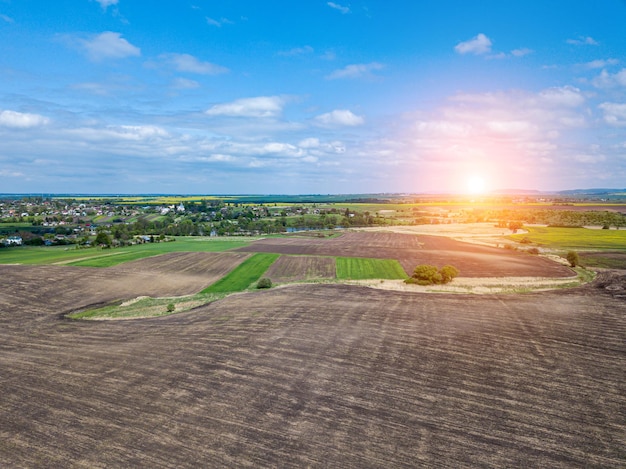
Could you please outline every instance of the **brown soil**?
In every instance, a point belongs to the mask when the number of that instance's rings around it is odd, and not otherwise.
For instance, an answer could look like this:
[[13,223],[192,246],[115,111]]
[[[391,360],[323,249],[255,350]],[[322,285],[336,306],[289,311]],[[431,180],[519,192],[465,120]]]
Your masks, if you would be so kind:
[[291,256],[283,255],[275,262],[270,267],[264,276],[268,277],[274,282],[293,282],[306,280],[329,279],[334,279],[336,275],[335,259],[331,257],[307,256]]
[[215,269],[224,271],[242,261],[246,254],[191,254],[160,256],[106,270],[57,266],[0,266],[0,459],[0,467],[58,468],[77,467],[338,467],[353,468],[386,467],[623,467],[626,456],[626,273],[603,271],[594,283],[575,289],[521,295],[433,295],[345,285],[298,285],[235,295],[189,312],[153,319],[102,322],[70,321],[63,314],[82,306],[141,295],[164,296],[192,293],[210,283]]
[[379,232],[347,232],[341,236],[329,239],[307,238],[270,238],[257,241],[246,247],[237,249],[243,252],[271,252],[285,254],[382,258],[397,259],[408,274],[412,273],[417,264],[431,264],[441,267],[447,264],[455,265],[464,277],[563,277],[572,276],[573,272],[567,267],[544,258],[516,251],[460,242],[446,237]]

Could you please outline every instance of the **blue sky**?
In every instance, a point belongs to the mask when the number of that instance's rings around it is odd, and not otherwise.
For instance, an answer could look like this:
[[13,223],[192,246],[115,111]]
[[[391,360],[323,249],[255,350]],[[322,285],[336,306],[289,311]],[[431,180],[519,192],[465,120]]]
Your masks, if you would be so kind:
[[331,2],[320,0],[201,0],[153,2],[134,0],[0,0],[0,192],[240,194],[460,192],[515,188],[546,190],[604,187],[626,188],[626,2],[621,0],[573,1],[360,0]]

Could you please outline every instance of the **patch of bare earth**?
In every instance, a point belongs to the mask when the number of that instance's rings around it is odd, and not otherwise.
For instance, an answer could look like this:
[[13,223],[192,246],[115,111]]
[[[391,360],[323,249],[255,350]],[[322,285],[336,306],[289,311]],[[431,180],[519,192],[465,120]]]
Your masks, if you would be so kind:
[[98,278],[88,274],[92,269],[0,267],[2,278],[11,280],[0,292],[0,467],[327,467],[358,468],[391,467],[622,467],[626,456],[626,382],[626,302],[622,296],[626,282],[624,274],[602,273],[595,283],[580,288],[523,295],[432,295],[340,285],[300,285],[235,295],[186,313],[153,319],[118,322],[89,322],[60,319],[76,303],[94,303],[104,296],[121,297],[129,290],[124,281],[108,283],[106,295],[97,288]]
[[270,267],[264,276],[268,277],[274,282],[294,282],[306,280],[333,279],[336,277],[336,272],[335,259],[331,257],[307,256],[297,256],[283,255],[275,262]]

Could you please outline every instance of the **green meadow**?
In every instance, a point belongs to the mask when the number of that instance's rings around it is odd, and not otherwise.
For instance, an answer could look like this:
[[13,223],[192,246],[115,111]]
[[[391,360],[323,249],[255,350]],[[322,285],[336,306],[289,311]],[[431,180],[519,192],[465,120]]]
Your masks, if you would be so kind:
[[626,250],[626,230],[612,230],[592,229],[577,227],[573,228],[561,227],[539,227],[531,226],[523,228],[529,232],[513,235],[509,237],[518,242],[525,238],[537,245],[549,248],[564,250],[584,250],[588,251],[599,250]]
[[58,264],[95,267],[108,267],[130,261],[172,252],[220,252],[235,248],[247,246],[254,238],[233,238],[225,239],[178,237],[174,242],[149,243],[111,249],[104,249],[97,247],[78,249],[74,247],[60,246],[39,247],[25,246],[0,249],[0,264]]
[[257,253],[247,259],[225,276],[201,292],[202,294],[213,293],[223,293],[243,291],[248,288],[262,276],[272,263],[281,256],[279,254]]

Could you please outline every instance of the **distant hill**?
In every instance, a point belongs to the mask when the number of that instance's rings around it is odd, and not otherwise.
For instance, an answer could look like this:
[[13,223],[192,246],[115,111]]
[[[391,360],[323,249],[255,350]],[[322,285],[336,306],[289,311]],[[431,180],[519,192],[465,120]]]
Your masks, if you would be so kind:
[[622,194],[626,194],[626,189],[621,189],[599,188],[593,188],[591,189],[579,189],[559,191],[555,194],[564,195],[601,195]]

